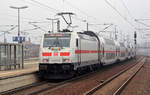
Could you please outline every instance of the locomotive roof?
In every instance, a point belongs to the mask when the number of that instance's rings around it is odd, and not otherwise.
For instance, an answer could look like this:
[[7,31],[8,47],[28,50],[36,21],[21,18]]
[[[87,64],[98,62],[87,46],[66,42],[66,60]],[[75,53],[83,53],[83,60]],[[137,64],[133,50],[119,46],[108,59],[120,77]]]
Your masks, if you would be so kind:
[[103,43],[106,44],[112,45],[116,45],[114,40],[109,39],[101,37],[102,38],[100,38]]
[[96,37],[84,34],[83,32],[83,34],[81,33],[77,35],[82,39],[90,40],[95,41],[97,40]]
[[125,44],[122,42],[120,42],[120,46],[125,47]]

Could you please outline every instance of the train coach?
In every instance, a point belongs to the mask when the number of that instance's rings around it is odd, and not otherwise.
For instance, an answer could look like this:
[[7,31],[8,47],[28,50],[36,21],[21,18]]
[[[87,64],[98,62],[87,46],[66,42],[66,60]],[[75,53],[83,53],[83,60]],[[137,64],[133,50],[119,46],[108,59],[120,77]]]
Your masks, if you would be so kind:
[[100,43],[102,43],[101,46],[102,47],[101,52],[102,56],[101,59],[101,63],[103,66],[106,65],[112,64],[116,62],[118,58],[117,53],[117,48],[116,50],[117,46],[114,40],[108,39],[101,37],[100,39]]
[[64,79],[72,77],[76,74],[78,73],[82,73],[84,71],[91,71],[97,69],[102,66],[105,65],[107,65],[115,63],[117,60],[121,60],[121,61],[125,59],[125,56],[123,56],[125,52],[125,50],[124,46],[122,46],[120,47],[121,44],[116,45],[116,43],[114,40],[106,39],[102,37],[98,36],[98,35],[91,31],[86,31],[84,32],[66,32],[52,33],[48,33],[43,35],[42,40],[40,47],[40,55],[39,72],[41,77],[47,79]]
[[127,51],[128,49],[123,42],[119,42],[119,49],[120,47],[119,56],[119,61],[123,61],[127,59],[128,53]]

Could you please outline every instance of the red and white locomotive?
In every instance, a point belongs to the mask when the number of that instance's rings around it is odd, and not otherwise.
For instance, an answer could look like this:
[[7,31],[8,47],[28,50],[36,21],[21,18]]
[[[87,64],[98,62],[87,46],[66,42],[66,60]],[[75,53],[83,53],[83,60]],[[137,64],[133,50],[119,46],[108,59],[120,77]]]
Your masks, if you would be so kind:
[[97,69],[102,66],[112,64],[118,61],[122,61],[135,56],[135,51],[133,47],[129,48],[124,45],[124,43],[122,43],[112,40],[101,37],[91,31],[87,31],[83,32],[66,32],[52,33],[48,33],[43,35],[41,44],[40,49],[40,59],[39,70],[41,77],[48,79],[62,79],[71,77],[78,73],[83,72],[81,71],[93,70]]

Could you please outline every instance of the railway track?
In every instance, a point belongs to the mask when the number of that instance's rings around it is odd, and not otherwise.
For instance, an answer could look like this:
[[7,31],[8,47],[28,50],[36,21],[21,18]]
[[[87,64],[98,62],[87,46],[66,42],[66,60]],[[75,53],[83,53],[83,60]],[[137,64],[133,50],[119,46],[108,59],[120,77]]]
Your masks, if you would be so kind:
[[31,84],[37,82],[39,82],[39,78],[37,76],[38,73],[36,72],[31,72],[33,73],[29,73],[17,75],[6,77],[1,77],[0,80],[0,95],[3,94],[7,94],[5,93],[13,90],[11,89],[19,88],[23,86]]
[[130,76],[125,82],[123,82],[121,86],[113,92],[113,94],[111,92],[111,95],[115,95],[119,95],[122,91],[127,85],[130,81],[140,70],[144,64],[145,62],[145,58],[141,58],[135,63],[137,64],[134,64],[131,66],[125,69],[120,72],[109,78],[105,81],[97,86],[83,94],[86,95],[97,95],[99,94],[97,93],[102,94],[97,91],[100,90],[102,91],[102,88],[109,84],[111,82],[115,79],[116,79],[121,75],[125,73],[127,71],[135,66],[139,63],[140,63],[142,64],[138,66],[136,71],[132,74]]
[[0,80],[6,80],[7,79],[20,77],[29,75],[34,74],[38,74],[38,72],[36,70],[35,72],[27,73],[16,75],[4,77],[0,77]]
[[[0,94],[1,95],[7,95],[5,94],[10,95],[37,95],[39,93],[52,89],[58,87],[67,83],[70,82],[77,80],[90,75],[96,72],[99,72],[97,71],[93,72],[91,72],[77,77],[64,81],[56,83],[56,82],[43,81],[31,84],[32,85],[28,85],[21,87],[6,91],[5,91],[1,93]],[[31,89],[35,89],[33,90],[29,92],[30,91],[27,91]]]
[[112,94],[115,95],[120,95],[120,94],[123,90],[134,77],[141,69],[145,63],[144,61],[138,68],[136,71],[137,72],[134,72],[122,85]]
[[[86,88],[82,88],[82,85],[84,85],[84,83],[86,80],[86,78],[89,82],[90,80],[89,78],[93,77],[95,73],[103,72],[103,70],[106,71],[108,71],[106,69],[102,69],[102,70],[96,72],[89,73],[89,74],[78,77],[79,78],[75,78],[72,80],[70,80],[60,85],[49,89],[48,87],[46,90],[42,90],[35,92],[34,92],[30,94],[26,94],[29,95],[38,95],[36,94],[45,95],[50,95],[48,94],[53,95],[61,95],[59,94],[64,95],[83,95],[81,93],[83,92],[77,91],[77,89],[81,89],[81,90]],[[73,91],[78,92],[77,94],[73,93],[75,92]],[[120,65],[127,65],[125,64],[121,64],[120,62]],[[100,83],[102,81],[96,81]],[[81,86],[81,88],[78,88],[78,86]],[[76,86],[78,83],[78,85],[76,88],[75,84]],[[113,65],[115,67],[113,64],[112,67],[113,69]],[[106,67],[108,69],[109,69],[109,65],[108,68]],[[117,63],[116,66],[117,68]],[[141,60],[140,58],[139,60]],[[101,77],[103,77],[102,75]],[[90,86],[90,82],[89,83]],[[71,90],[70,88],[71,86]],[[111,66],[110,67],[111,69]],[[75,86],[75,89],[74,87]],[[58,91],[60,92],[57,92]]]
[[[4,95],[8,94],[7,95],[9,94],[10,95],[37,95],[37,94],[49,91],[54,91],[56,89],[63,88],[64,86],[68,86],[74,82],[79,81],[80,81],[89,77],[92,75],[93,75],[98,72],[100,71],[95,71],[96,72],[91,72],[87,74],[76,77],[72,79],[60,82],[50,82],[44,81],[37,83],[36,83],[29,85],[24,86],[20,88],[18,88],[11,90],[1,93],[0,94]],[[138,61],[139,61],[142,59],[140,58]],[[89,94],[84,94],[87,95],[91,95]],[[101,71],[103,70],[99,70]],[[104,81],[103,83],[105,83]]]

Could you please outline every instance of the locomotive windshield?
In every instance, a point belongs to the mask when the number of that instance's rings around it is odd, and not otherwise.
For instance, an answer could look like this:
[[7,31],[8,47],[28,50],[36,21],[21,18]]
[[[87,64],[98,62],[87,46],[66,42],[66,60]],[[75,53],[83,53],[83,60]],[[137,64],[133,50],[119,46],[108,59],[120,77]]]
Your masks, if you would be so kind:
[[70,35],[54,36],[56,35],[50,36],[52,35],[45,35],[43,45],[43,47],[70,47]]

